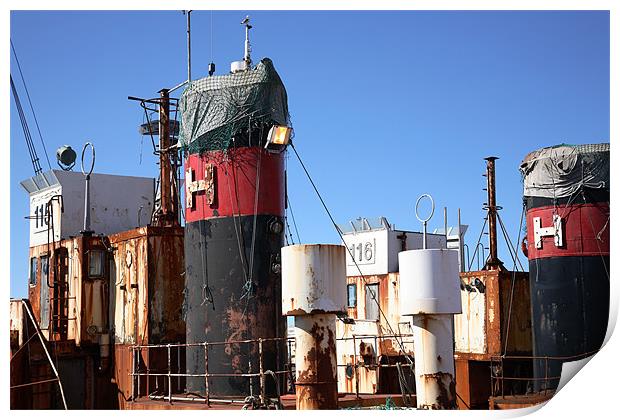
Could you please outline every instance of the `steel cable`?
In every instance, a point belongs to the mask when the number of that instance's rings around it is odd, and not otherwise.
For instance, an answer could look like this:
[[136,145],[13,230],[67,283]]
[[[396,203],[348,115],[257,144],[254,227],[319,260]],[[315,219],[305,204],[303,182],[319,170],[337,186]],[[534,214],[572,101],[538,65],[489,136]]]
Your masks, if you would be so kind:
[[51,171],[51,166],[48,154],[46,148],[36,116],[31,100],[25,79],[23,75],[19,61],[13,44],[11,39],[10,44],[11,48],[15,58],[17,65],[27,97],[35,123],[46,158],[48,165],[48,167]]
[[[332,223],[335,229],[343,243],[346,243],[341,232],[336,223],[331,213],[325,203],[301,158],[298,153],[293,143],[290,144],[295,154],[311,184],[321,203]],[[396,334],[389,321],[389,320],[383,311],[374,291],[370,290],[371,298],[376,302],[380,314],[385,320],[387,326],[391,333],[395,338],[395,340],[403,352],[404,357],[413,365],[413,362],[407,353],[402,342],[396,338]],[[351,251],[348,247],[345,247],[352,259],[365,285],[369,284],[364,276]]]

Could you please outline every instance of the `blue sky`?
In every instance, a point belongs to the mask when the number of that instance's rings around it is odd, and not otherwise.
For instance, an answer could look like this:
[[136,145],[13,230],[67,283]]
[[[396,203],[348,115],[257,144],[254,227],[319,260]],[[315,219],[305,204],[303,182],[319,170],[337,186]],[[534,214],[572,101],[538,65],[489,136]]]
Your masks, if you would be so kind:
[[[420,229],[412,208],[420,193],[432,194],[438,208],[429,228],[443,226],[441,207],[448,206],[451,225],[456,223],[456,208],[461,207],[463,223],[471,225],[466,239],[473,249],[483,223],[482,203],[486,201],[483,157],[497,155],[498,204],[504,206],[501,214],[514,241],[521,212],[522,187],[517,165],[533,149],[561,143],[609,142],[609,12],[350,12],[220,12],[196,11],[192,13],[193,78],[204,76],[211,59],[216,63],[218,75],[227,71],[231,61],[241,59],[243,52],[243,31],[239,22],[248,13],[253,18],[253,58],[271,57],[286,86],[297,148],[337,221],[384,215],[399,228]],[[12,12],[10,30],[53,166],[56,147],[67,143],[78,149],[89,139],[97,148],[96,172],[155,177],[157,171],[148,138],[142,139],[136,129],[142,122],[141,109],[126,96],[153,97],[162,87],[172,87],[186,77],[185,16],[179,11],[137,12]],[[18,183],[33,173],[17,114],[11,98],[11,204],[11,297],[26,295],[28,231],[28,200]],[[293,155],[288,162],[288,191],[303,243],[338,242],[338,238]],[[44,169],[47,165],[13,57],[10,65]],[[500,257],[511,267],[507,250],[500,240]]]

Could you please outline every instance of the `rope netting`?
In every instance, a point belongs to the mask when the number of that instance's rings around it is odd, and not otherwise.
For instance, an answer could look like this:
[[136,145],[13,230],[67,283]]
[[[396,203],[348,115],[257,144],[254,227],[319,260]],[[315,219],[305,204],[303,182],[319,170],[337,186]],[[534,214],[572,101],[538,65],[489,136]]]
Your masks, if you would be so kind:
[[179,104],[181,123],[179,141],[182,148],[190,153],[202,153],[212,150],[224,150],[233,146],[233,140],[235,146],[261,146],[264,139],[257,136],[250,136],[251,132],[262,132],[265,136],[272,125],[290,125],[286,90],[270,59],[264,58],[252,69],[232,74],[208,77],[192,81],[181,97]]

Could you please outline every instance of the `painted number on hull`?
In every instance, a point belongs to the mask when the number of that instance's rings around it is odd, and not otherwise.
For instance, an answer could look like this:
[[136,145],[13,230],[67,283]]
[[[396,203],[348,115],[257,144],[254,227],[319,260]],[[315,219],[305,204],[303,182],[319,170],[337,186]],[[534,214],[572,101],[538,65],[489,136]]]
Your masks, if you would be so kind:
[[[368,264],[372,264],[375,262],[376,246],[376,241],[373,239],[372,241],[368,241],[349,244],[348,248],[350,252],[347,257],[348,265],[355,265],[356,262],[359,265]],[[351,255],[354,258],[354,263],[351,259]]]
[[35,217],[35,229],[43,228],[48,226],[48,220],[49,212],[45,205],[43,204],[36,206],[34,213]]

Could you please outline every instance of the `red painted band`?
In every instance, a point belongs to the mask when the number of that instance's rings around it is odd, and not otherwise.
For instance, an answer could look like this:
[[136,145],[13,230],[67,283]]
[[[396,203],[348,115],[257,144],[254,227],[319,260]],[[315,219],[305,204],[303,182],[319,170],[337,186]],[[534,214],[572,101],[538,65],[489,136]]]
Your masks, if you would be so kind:
[[[218,217],[225,217],[264,214],[279,216],[284,216],[285,203],[284,154],[272,154],[259,147],[244,147],[225,150],[211,151],[202,155],[196,154],[190,155],[186,161],[185,169],[186,185],[185,190],[187,198],[191,193],[191,208],[186,197],[185,207],[186,223]],[[204,180],[206,168],[213,164],[214,179],[212,193],[212,203],[209,204],[208,183],[198,186],[198,181]],[[194,193],[189,191],[192,181],[197,189]],[[257,167],[260,160],[259,178],[261,182],[257,183]],[[255,204],[257,184],[258,186],[258,202]]]
[[[609,203],[589,203],[587,204],[576,204],[565,206],[549,206],[534,208],[527,212],[527,252],[529,261],[540,258],[582,256],[592,256],[609,255]],[[534,217],[541,217],[541,228],[553,227],[553,214],[559,215],[561,219],[562,233],[562,246],[556,246],[554,235],[542,236],[542,246],[538,249],[535,244],[534,227]]]

